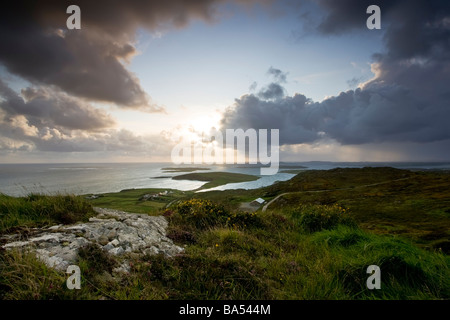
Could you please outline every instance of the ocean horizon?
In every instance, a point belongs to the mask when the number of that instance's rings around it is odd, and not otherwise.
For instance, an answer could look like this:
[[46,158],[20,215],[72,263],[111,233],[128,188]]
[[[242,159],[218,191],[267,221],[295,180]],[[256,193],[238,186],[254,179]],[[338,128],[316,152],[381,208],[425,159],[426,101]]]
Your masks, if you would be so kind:
[[238,183],[232,183],[201,191],[236,189],[253,189],[270,185],[278,181],[290,180],[296,174],[283,172],[285,170],[299,169],[310,170],[327,170],[337,168],[383,167],[387,166],[401,169],[422,170],[450,170],[450,162],[342,162],[311,161],[307,162],[281,162],[278,173],[270,176],[260,176],[260,165],[175,165],[169,162],[163,163],[59,163],[21,164],[0,164],[0,193],[12,196],[22,196],[33,193],[48,194],[97,194],[120,191],[126,189],[157,188],[176,189],[185,191],[198,189],[207,182],[202,181],[180,180],[175,180],[171,178],[184,172],[167,172],[162,168],[183,167],[196,167],[209,168],[208,172],[216,172],[220,171],[253,175],[261,177],[254,181]]

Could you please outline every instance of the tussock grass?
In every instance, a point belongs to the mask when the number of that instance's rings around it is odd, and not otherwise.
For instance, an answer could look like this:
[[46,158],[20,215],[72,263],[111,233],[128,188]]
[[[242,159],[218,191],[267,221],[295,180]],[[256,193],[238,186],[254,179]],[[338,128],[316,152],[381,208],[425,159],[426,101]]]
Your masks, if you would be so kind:
[[46,195],[32,194],[28,196],[18,198],[0,194],[0,234],[12,231],[15,228],[39,227],[39,226],[55,224],[70,224],[79,221],[85,221],[94,214],[91,204],[84,199],[80,197],[72,195],[54,195],[50,196]]
[[[333,255],[341,261],[341,265],[335,270],[339,282],[352,298],[391,299],[434,299],[438,297],[446,299],[450,298],[450,257],[441,253],[431,253],[415,246],[410,242],[390,236],[379,236],[367,233],[361,230],[344,226],[340,226],[336,229],[315,234],[311,240],[315,244],[323,246]],[[382,290],[368,291],[364,283],[368,276],[366,270],[369,265],[377,265],[381,268]]]
[[[121,262],[115,257],[111,257],[95,246],[87,247],[80,251],[78,261],[82,274],[82,290],[71,292],[65,288],[66,275],[50,270],[29,254],[3,252],[1,256],[0,296],[6,299],[199,299],[450,299],[449,287],[449,257],[441,253],[425,251],[410,243],[393,237],[370,234],[354,226],[350,227],[339,223],[329,230],[323,229],[312,233],[299,228],[298,217],[293,216],[292,211],[260,213],[260,225],[235,228],[223,224],[200,227],[184,222],[183,216],[176,212],[170,217],[171,228],[179,234],[190,234],[195,241],[175,241],[181,244],[189,243],[184,254],[169,259],[162,256],[129,256],[131,270],[129,274],[112,276],[112,269]],[[382,290],[372,290],[366,289],[366,268],[373,263],[381,268]]]
[[62,299],[71,299],[76,297],[73,292],[66,288],[66,280],[65,275],[45,266],[41,261],[37,259],[35,255],[29,252],[16,250],[0,252],[0,299],[17,300],[39,300]]

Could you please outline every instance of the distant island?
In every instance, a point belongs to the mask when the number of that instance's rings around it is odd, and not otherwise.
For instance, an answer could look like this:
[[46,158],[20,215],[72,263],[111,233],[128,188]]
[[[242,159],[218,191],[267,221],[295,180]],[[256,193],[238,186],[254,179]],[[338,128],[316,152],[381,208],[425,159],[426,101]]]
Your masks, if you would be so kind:
[[300,165],[290,165],[280,164],[279,168],[282,169],[307,169],[308,167]]
[[236,173],[224,172],[209,172],[205,173],[201,172],[202,173],[191,173],[179,175],[171,178],[177,180],[189,180],[204,181],[208,182],[198,189],[197,190],[207,189],[230,183],[235,183],[253,181],[259,179],[259,177],[252,175]]
[[300,173],[301,172],[307,170],[305,169],[288,169],[286,170],[280,170],[279,172],[283,173],[296,174]]
[[166,173],[170,173],[185,172],[191,172],[201,170],[210,170],[209,168],[191,167],[179,167],[181,168],[175,167],[165,167],[165,168],[160,169]]

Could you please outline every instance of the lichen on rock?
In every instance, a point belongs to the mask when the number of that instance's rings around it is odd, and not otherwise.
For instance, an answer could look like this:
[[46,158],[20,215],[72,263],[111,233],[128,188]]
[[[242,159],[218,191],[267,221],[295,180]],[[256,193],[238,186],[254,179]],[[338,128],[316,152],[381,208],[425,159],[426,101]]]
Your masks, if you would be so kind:
[[19,248],[28,249],[35,252],[36,256],[48,266],[64,272],[69,265],[76,263],[78,249],[92,243],[97,244],[110,254],[116,256],[121,256],[127,253],[144,254],[162,254],[168,257],[172,257],[184,251],[184,249],[176,245],[166,235],[166,230],[168,223],[164,216],[151,216],[144,214],[129,213],[117,210],[101,208],[94,208],[98,215],[89,219],[89,222],[66,225],[59,225],[33,230],[26,240],[20,235],[9,235],[3,238],[8,242],[1,247],[5,249]]

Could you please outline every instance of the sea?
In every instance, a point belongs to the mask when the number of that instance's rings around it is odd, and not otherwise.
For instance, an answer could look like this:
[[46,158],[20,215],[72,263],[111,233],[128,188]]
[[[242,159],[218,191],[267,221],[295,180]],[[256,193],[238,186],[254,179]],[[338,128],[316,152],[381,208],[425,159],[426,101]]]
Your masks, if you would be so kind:
[[270,185],[278,181],[290,180],[296,174],[284,172],[286,170],[326,170],[340,167],[341,168],[381,167],[388,166],[402,169],[421,170],[450,170],[450,162],[425,162],[421,163],[401,162],[331,162],[314,161],[310,162],[280,163],[280,168],[277,174],[266,176],[260,175],[260,167],[251,165],[213,165],[209,166],[189,165],[176,166],[171,163],[104,163],[16,164],[0,164],[0,193],[12,196],[24,196],[32,193],[47,194],[74,194],[78,195],[117,192],[125,189],[156,188],[178,189],[183,191],[199,189],[206,182],[187,180],[172,180],[173,176],[184,174],[184,172],[169,172],[163,168],[200,167],[210,169],[202,172],[230,172],[254,175],[260,178],[254,181],[238,183],[232,183],[205,190],[252,189]]

